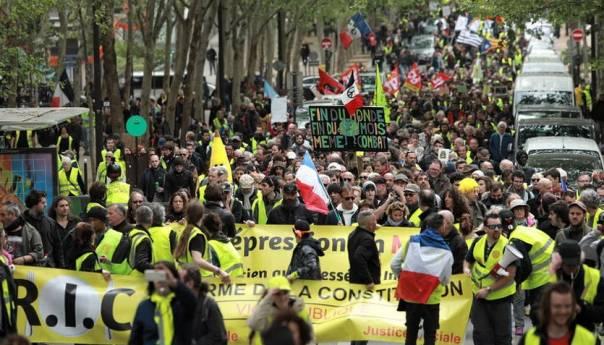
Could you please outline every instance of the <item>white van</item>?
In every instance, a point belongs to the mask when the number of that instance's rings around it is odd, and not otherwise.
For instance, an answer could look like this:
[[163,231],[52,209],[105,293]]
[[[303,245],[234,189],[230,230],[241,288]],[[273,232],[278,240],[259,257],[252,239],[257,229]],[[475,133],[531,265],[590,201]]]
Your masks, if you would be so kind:
[[528,155],[527,166],[533,167],[538,171],[543,171],[553,168],[562,168],[567,172],[569,184],[574,185],[579,174],[584,171],[603,170],[604,164],[598,144],[592,139],[568,137],[535,137],[527,140],[525,144],[524,149]]
[[554,73],[527,73],[519,75],[516,79],[514,87],[514,93],[513,104],[515,113],[518,105],[558,104],[561,105],[575,105],[574,94],[574,90],[572,78],[568,74]]
[[568,73],[568,68],[561,63],[555,62],[547,62],[545,63],[523,63],[521,72],[522,74],[527,73]]

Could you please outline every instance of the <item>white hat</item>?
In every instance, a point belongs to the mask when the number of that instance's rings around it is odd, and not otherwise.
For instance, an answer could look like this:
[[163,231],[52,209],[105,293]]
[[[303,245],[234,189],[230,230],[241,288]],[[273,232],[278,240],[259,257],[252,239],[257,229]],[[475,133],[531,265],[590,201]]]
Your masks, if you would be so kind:
[[296,154],[294,152],[290,151],[286,154],[287,159],[296,159]]
[[239,179],[239,184],[240,188],[245,189],[250,189],[254,186],[255,182],[254,178],[251,175],[247,174],[243,174]]

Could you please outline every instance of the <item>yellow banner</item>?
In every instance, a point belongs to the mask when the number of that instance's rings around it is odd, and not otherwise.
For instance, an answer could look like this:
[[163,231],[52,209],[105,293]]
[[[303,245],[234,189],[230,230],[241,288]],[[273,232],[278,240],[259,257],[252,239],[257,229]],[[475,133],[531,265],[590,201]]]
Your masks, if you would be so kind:
[[[110,283],[105,282],[100,274],[21,266],[14,272],[18,290],[18,330],[33,342],[94,344],[126,344],[131,322],[139,302],[146,297],[146,281],[115,275]],[[346,247],[347,237],[352,228],[342,227],[316,227],[315,234],[326,254],[321,260],[324,281],[296,281],[292,287],[292,294],[304,298],[318,342],[358,340],[401,342],[405,335],[404,314],[396,311],[397,302],[394,297],[396,283],[389,271],[389,259],[411,234],[416,233],[416,229],[384,228],[377,230],[376,241],[381,252],[382,272],[382,283],[372,291],[367,291],[364,286],[347,283],[348,261]],[[230,344],[248,344],[249,330],[245,321],[263,293],[267,278],[284,273],[296,243],[290,226],[258,226],[250,229],[246,227],[233,241],[243,257],[247,278],[235,279],[231,285],[220,284],[217,280],[210,280],[210,291],[222,309]],[[455,276],[446,288],[440,308],[440,329],[437,335],[438,344],[463,344],[472,298],[470,281],[464,276]]]

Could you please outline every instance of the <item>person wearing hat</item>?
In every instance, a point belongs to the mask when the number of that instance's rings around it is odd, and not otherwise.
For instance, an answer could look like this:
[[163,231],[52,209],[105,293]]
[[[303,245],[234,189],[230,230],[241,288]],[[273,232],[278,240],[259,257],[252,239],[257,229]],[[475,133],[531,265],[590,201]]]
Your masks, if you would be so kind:
[[254,179],[250,174],[244,174],[239,177],[238,183],[238,187],[235,193],[235,197],[240,200],[243,204],[243,208],[245,212],[252,213],[252,205],[256,199],[262,196],[262,192],[256,189],[256,183]]
[[595,330],[596,325],[604,321],[604,283],[603,279],[600,275],[600,271],[583,263],[584,257],[580,244],[576,241],[572,240],[565,240],[558,245],[556,254],[554,253],[551,266],[551,270],[554,274],[553,281],[563,281],[569,284],[573,289],[579,308],[575,321],[580,325],[591,331]]
[[464,261],[464,273],[471,277],[474,297],[471,316],[473,327],[473,340],[475,344],[511,344],[512,338],[511,328],[512,324],[511,315],[511,307],[513,298],[516,293],[516,285],[514,281],[517,268],[515,262],[506,268],[509,276],[495,277],[490,273],[496,266],[508,241],[506,237],[502,235],[503,225],[500,216],[496,213],[490,212],[485,215],[484,226],[485,234],[473,241]]
[[387,200],[388,196],[388,190],[386,182],[386,179],[382,176],[375,176],[372,180],[376,187],[376,190],[375,197],[377,201],[377,205],[379,206],[384,204]]
[[177,191],[184,188],[188,190],[190,195],[193,195],[195,188],[195,181],[192,174],[189,170],[185,168],[185,161],[180,157],[176,157],[173,162],[173,168],[166,174],[165,181],[165,187],[166,195],[170,196]]
[[588,225],[593,228],[597,228],[597,222],[600,216],[604,211],[600,206],[600,199],[598,194],[595,190],[591,189],[587,189],[581,192],[579,200],[585,205],[586,209],[586,221]]
[[267,224],[268,215],[274,207],[281,205],[282,201],[281,195],[276,190],[275,182],[273,178],[269,176],[265,176],[260,184],[260,188],[259,194],[253,202],[251,209],[253,218],[257,224]]
[[529,207],[522,199],[513,199],[510,204],[510,209],[514,215],[514,220],[517,226],[518,225],[532,227],[536,226],[534,218],[530,218]]
[[422,210],[419,206],[419,195],[420,189],[418,185],[411,183],[406,186],[404,190],[405,205],[406,205],[408,209],[409,215],[408,219],[412,226],[419,227],[420,221],[420,215],[422,214]]
[[576,201],[569,205],[569,226],[563,229],[556,234],[555,240],[557,245],[566,240],[574,240],[578,242],[586,235],[593,230],[586,224],[586,217],[587,209],[584,203],[580,201]]
[[122,204],[127,204],[130,196],[130,184],[124,182],[120,179],[122,175],[122,170],[119,164],[113,163],[107,167],[107,176],[111,182],[107,186],[107,195],[106,204],[109,205],[117,203]]
[[96,237],[95,245],[98,243],[106,231],[107,229],[107,210],[103,207],[95,206],[90,209],[86,214],[85,221],[91,224],[95,233],[95,239]]
[[247,320],[248,325],[252,331],[249,338],[251,344],[261,344],[260,333],[268,329],[277,315],[284,312],[293,312],[306,321],[308,325],[312,328],[309,316],[306,310],[304,300],[291,294],[291,286],[287,278],[283,276],[277,276],[270,279],[259,303],[253,308],[251,313]]
[[283,192],[282,203],[271,210],[268,215],[267,224],[294,224],[298,220],[306,220],[309,224],[314,222],[311,212],[307,210],[305,206],[298,198],[298,189],[294,183],[288,183],[283,188]]
[[365,181],[362,185],[362,193],[363,203],[368,203],[374,206],[373,207],[373,208],[377,208],[378,203],[376,197],[376,186],[374,182],[370,181]]
[[320,257],[325,255],[318,241],[313,238],[313,234],[308,223],[304,220],[297,220],[292,229],[297,243],[292,255],[287,271],[287,278],[291,281],[297,279],[302,279],[321,280]]
[[68,157],[63,157],[62,162],[62,166],[58,173],[59,191],[59,196],[78,196],[82,194],[86,189],[82,177],[80,173],[79,168],[72,166],[72,160]]

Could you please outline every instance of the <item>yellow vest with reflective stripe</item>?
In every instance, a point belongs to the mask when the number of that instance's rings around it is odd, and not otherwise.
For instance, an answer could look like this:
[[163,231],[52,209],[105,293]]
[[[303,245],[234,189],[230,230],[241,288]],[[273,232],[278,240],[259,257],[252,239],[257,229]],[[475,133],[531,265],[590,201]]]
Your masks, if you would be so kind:
[[72,167],[69,172],[69,177],[66,172],[62,167],[58,173],[59,187],[59,196],[70,196],[68,195],[78,196],[82,194],[78,181],[79,169]]
[[[506,245],[508,241],[505,237],[501,236],[499,238],[492,249],[487,259],[484,258],[485,248],[487,244],[487,235],[483,235],[475,244],[472,254],[475,260],[472,269],[473,293],[477,293],[479,289],[493,285],[497,280],[492,276],[491,271],[497,264],[501,258]],[[516,294],[516,288],[515,283],[512,279],[509,284],[497,290],[490,291],[485,300],[495,300],[507,297]]]
[[[75,264],[75,270],[77,271],[81,271],[81,266],[82,264],[86,259],[94,254],[93,252],[90,252],[86,253],[77,258]],[[98,260],[95,260],[94,272],[95,271],[99,271],[102,269]]]
[[221,269],[228,273],[233,277],[242,277],[244,274],[244,270],[240,254],[234,247],[230,241],[226,243],[216,240],[210,240],[209,244],[214,251],[214,253],[217,257]]
[[[68,136],[68,146],[67,150],[70,151],[74,150],[73,149],[73,145],[72,147],[73,142],[73,138],[70,136]],[[60,135],[57,140],[56,146],[58,154],[62,152],[59,152],[60,148],[60,144],[63,138]]]
[[[26,132],[26,136],[29,149],[34,147],[33,136],[33,132],[32,130],[28,130]],[[16,131],[14,148],[17,148],[18,143],[20,138],[21,132],[22,131]]]
[[170,245],[170,234],[173,232],[169,226],[155,226],[148,229],[152,242],[152,247],[154,263],[161,261],[175,262],[172,253],[172,249]]
[[207,187],[207,184],[199,187],[198,192],[198,197],[199,201],[203,204],[205,200],[205,191]]
[[129,254],[122,262],[116,263],[113,262],[113,256],[124,234],[121,232],[111,229],[109,229],[104,235],[95,252],[99,258],[104,256],[108,259],[110,263],[101,263],[102,269],[106,270],[113,274],[124,275],[137,275],[141,273],[133,269],[134,267],[136,248],[145,238],[149,238],[144,231],[136,229],[131,230],[128,234],[130,238],[130,243]]
[[[14,315],[12,311],[15,310],[14,300],[11,295],[9,286],[8,279],[3,279],[1,284],[2,290],[2,294],[4,305],[8,319],[9,319],[7,323],[13,326],[15,321],[13,318]],[[2,255],[0,255],[0,259],[5,266],[8,266],[8,260]]]
[[531,245],[529,256],[532,266],[532,271],[528,278],[521,285],[523,290],[531,290],[547,284],[550,281],[548,268],[551,261],[551,257],[554,250],[554,242],[547,234],[540,230],[535,228],[530,228],[522,226],[517,226],[515,230],[511,233],[509,240],[516,239]]
[[[253,215],[256,218],[257,224],[267,224],[268,214],[266,210],[266,206],[263,199],[262,192],[258,190],[256,199],[253,202],[251,207]],[[281,200],[276,201],[272,208],[274,208],[282,204],[282,198]]]
[[[175,258],[177,264],[195,264],[193,258],[189,249],[191,241],[197,234],[203,236],[205,244],[204,252],[202,256],[203,259],[210,263],[212,262],[211,251],[209,246],[209,242],[205,233],[195,226],[194,226],[187,241],[187,248],[184,257]],[[213,276],[213,272],[210,272],[204,269],[200,269],[201,275],[206,277]],[[182,233],[178,235],[179,240],[180,242],[180,236],[182,236]]]
[[[580,325],[576,325],[575,328],[571,343],[571,345],[596,345],[596,339],[593,333]],[[536,333],[536,328],[532,327],[525,335],[524,344],[527,345],[541,345],[541,338]]]
[[409,222],[415,227],[419,227],[421,221],[419,217],[423,212],[419,207],[410,215],[409,220]]
[[94,207],[100,207],[104,209],[105,209],[105,207],[99,203],[93,202],[90,203],[88,203],[86,208],[86,212],[91,211],[89,210],[93,208]]
[[127,204],[129,199],[130,189],[130,184],[120,181],[115,181],[110,183],[107,187],[107,195],[106,204],[109,205],[117,203],[120,204]]

